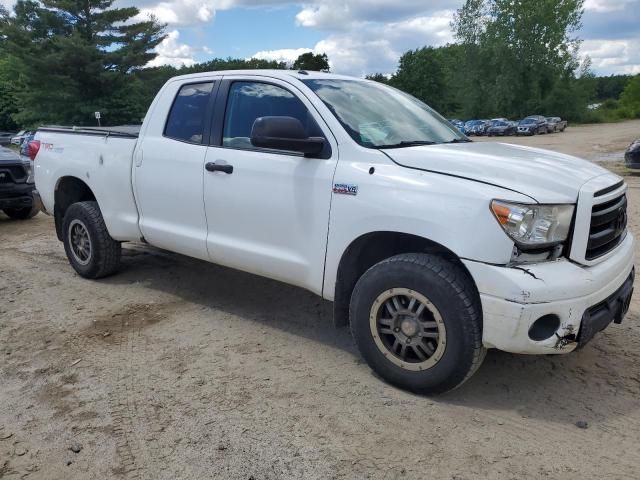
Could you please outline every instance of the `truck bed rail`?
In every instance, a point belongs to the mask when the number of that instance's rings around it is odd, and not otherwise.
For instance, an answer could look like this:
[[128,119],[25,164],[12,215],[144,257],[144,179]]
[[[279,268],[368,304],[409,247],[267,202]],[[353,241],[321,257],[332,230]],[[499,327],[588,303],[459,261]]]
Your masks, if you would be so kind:
[[137,125],[125,125],[127,126],[105,127],[87,127],[65,126],[43,126],[37,129],[41,132],[50,132],[64,134],[88,135],[125,138],[138,138],[141,126]]

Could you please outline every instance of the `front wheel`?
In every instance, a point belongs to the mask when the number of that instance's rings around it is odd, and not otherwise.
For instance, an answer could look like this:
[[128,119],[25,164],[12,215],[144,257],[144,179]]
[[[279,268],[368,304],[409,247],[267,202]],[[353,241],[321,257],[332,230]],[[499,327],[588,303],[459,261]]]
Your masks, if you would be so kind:
[[69,262],[78,274],[85,278],[94,279],[104,277],[113,273],[118,269],[121,255],[121,244],[113,239],[109,234],[97,203],[93,201],[74,203],[66,211],[63,222],[63,236],[64,246]]
[[482,362],[486,351],[482,345],[482,323],[479,299],[473,283],[461,266],[437,256],[428,254],[403,254],[392,257],[373,266],[359,279],[353,292],[350,308],[351,329],[360,352],[371,368],[387,381],[402,388],[421,393],[441,393],[458,387],[476,371]]

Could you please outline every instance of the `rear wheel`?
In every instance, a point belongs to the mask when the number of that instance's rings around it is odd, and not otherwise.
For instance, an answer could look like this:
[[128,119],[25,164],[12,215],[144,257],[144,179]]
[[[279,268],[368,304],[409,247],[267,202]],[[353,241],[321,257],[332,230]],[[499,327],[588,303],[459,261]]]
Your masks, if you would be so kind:
[[70,263],[77,273],[85,278],[96,279],[112,274],[118,269],[121,255],[121,244],[110,237],[99,208],[97,202],[93,201],[74,203],[66,211],[63,222],[63,238],[65,250]]
[[475,287],[462,267],[435,255],[423,254],[403,254],[385,260],[370,268],[358,281],[352,296],[350,311],[352,333],[361,353],[372,369],[387,381],[402,388],[422,393],[440,393],[456,388],[469,378],[479,367],[485,354],[481,339],[481,309]]
[[12,208],[8,208],[3,210],[6,215],[13,219],[20,220],[25,220],[33,218],[34,216],[38,214],[39,210],[37,207],[33,206],[34,207]]

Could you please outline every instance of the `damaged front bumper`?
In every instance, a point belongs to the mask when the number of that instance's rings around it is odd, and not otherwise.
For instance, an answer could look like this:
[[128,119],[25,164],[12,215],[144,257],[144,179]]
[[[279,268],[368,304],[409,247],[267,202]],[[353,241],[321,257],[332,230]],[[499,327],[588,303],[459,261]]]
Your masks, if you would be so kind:
[[[483,344],[488,348],[495,348],[513,353],[536,354],[566,353],[587,342],[596,332],[605,327],[613,320],[619,323],[627,309],[633,285],[634,237],[629,233],[613,254],[604,261],[591,267],[582,266],[566,259],[550,262],[512,267],[497,266],[469,260],[462,260],[471,274],[480,293],[483,311]],[[544,316],[557,317],[558,326],[548,338],[534,340],[531,333],[534,322]],[[607,305],[608,312],[604,314],[599,310],[599,322],[587,324],[593,316],[593,311]]]

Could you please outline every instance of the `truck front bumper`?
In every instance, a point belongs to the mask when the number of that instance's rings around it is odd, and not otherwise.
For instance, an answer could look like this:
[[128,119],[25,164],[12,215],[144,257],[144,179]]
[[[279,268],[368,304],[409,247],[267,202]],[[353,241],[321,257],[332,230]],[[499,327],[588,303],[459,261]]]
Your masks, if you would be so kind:
[[22,208],[31,207],[34,203],[33,191],[35,190],[34,184],[15,184],[6,184],[0,185],[0,209],[11,208]]
[[[480,293],[483,312],[483,344],[488,348],[495,348],[513,353],[540,354],[567,353],[589,341],[593,335],[613,322],[619,323],[627,310],[633,289],[635,240],[629,232],[614,254],[601,263],[588,267],[563,259],[551,262],[510,267],[498,266],[467,260],[462,260],[471,274]],[[545,320],[535,322],[546,316]]]

